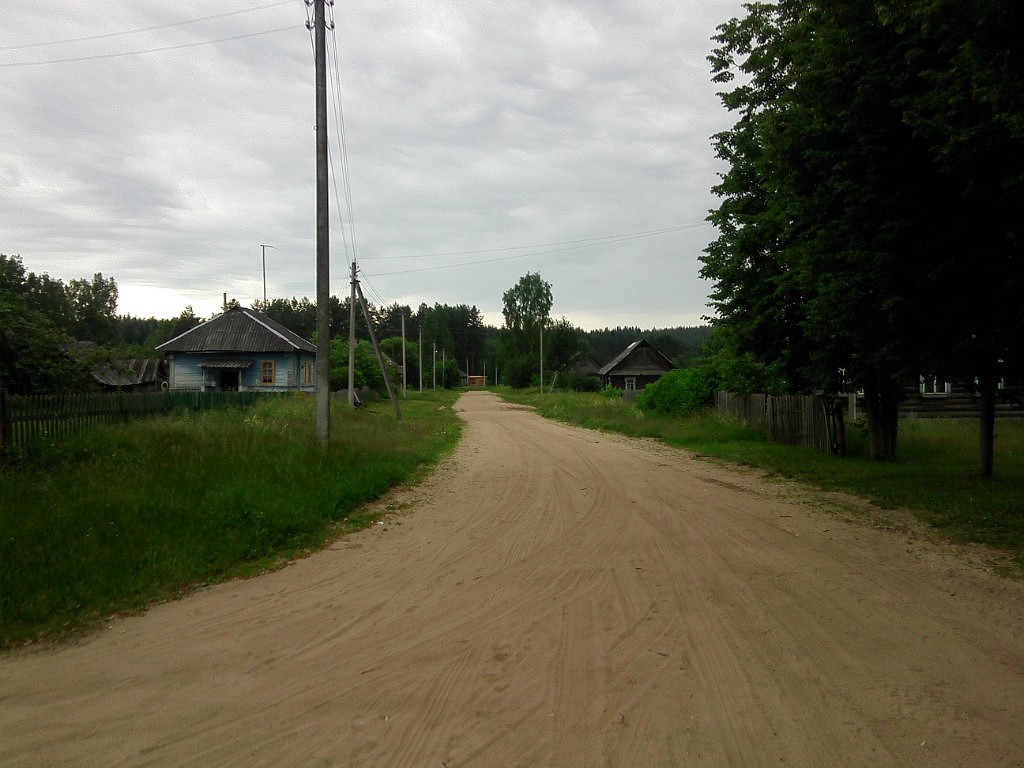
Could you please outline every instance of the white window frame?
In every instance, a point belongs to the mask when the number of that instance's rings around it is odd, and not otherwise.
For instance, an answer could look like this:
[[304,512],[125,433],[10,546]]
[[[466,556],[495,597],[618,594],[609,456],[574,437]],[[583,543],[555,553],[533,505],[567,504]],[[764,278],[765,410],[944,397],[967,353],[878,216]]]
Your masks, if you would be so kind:
[[952,393],[952,383],[937,376],[926,377],[921,375],[919,378],[919,391],[922,397],[949,397]]

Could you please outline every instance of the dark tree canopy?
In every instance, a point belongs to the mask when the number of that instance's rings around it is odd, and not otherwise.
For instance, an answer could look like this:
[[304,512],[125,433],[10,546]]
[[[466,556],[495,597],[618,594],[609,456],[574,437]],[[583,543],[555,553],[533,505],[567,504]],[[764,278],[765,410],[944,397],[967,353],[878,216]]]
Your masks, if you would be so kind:
[[715,283],[712,298],[717,322],[737,355],[747,355],[778,372],[790,391],[862,387],[865,391],[874,458],[894,459],[896,446],[896,408],[904,382],[928,370],[981,378],[991,393],[995,384],[983,372],[1020,354],[1011,349],[1022,330],[1019,304],[1010,298],[1021,289],[1019,226],[1022,157],[1020,59],[1005,30],[1021,15],[1011,0],[960,3],[949,0],[845,1],[781,0],[747,5],[747,16],[721,25],[711,60],[714,79],[725,86],[722,103],[738,117],[733,128],[714,137],[716,151],[729,165],[715,191],[723,201],[710,217],[721,233],[703,256],[702,275]]

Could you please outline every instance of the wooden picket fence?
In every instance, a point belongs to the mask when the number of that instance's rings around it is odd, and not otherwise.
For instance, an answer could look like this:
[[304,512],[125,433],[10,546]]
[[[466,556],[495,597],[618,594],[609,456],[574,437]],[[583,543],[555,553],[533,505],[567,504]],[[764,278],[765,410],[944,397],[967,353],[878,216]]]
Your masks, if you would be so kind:
[[719,391],[716,395],[716,407],[719,413],[727,414],[739,419],[753,427],[764,430],[772,441],[793,445],[799,445],[834,454],[841,455],[845,453],[845,432],[842,403],[841,399],[823,395],[800,396],[774,396],[762,394],[738,395]]
[[0,389],[0,454],[11,448],[27,448],[40,443],[53,442],[69,435],[100,424],[124,422],[154,414],[183,409],[194,411],[247,406],[267,393],[253,392],[217,392],[179,391],[136,393],[86,393],[18,396]]

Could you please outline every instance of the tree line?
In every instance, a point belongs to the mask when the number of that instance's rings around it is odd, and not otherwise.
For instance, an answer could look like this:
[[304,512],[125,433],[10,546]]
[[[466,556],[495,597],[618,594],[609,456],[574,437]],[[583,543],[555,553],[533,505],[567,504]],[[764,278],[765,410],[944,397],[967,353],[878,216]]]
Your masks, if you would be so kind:
[[[608,362],[631,342],[644,335],[681,366],[698,358],[700,344],[710,331],[706,328],[676,328],[645,333],[636,327],[584,332],[565,319],[551,321],[549,300],[539,305],[523,305],[519,316],[507,315],[504,329],[486,325],[477,306],[437,304],[369,306],[369,314],[384,353],[399,365],[402,361],[402,330],[404,321],[407,382],[410,388],[459,386],[462,372],[521,387],[537,384],[541,372],[539,324],[545,324],[544,379],[568,386],[593,389],[597,381],[572,374],[585,361]],[[119,359],[157,357],[156,347],[205,321],[189,307],[169,320],[117,314],[117,281],[98,273],[91,279],[76,279],[67,283],[26,270],[20,256],[0,256],[0,386],[18,394],[89,391],[98,387],[90,372],[100,365],[116,365]],[[253,307],[309,341],[315,341],[316,305],[311,299],[292,297],[253,302]],[[348,381],[349,298],[330,297],[332,389],[345,389]],[[356,386],[383,389],[380,370],[366,340],[369,336],[361,310],[356,312]],[[552,287],[537,274],[529,274],[507,294],[510,301],[528,288],[550,297]]]

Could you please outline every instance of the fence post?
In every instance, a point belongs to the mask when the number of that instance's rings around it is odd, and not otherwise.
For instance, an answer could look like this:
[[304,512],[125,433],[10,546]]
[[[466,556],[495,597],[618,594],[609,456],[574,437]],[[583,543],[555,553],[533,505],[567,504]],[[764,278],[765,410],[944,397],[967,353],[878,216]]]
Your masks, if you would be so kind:
[[1,456],[4,452],[8,442],[11,427],[10,422],[10,416],[8,404],[7,389],[0,389],[0,454]]

